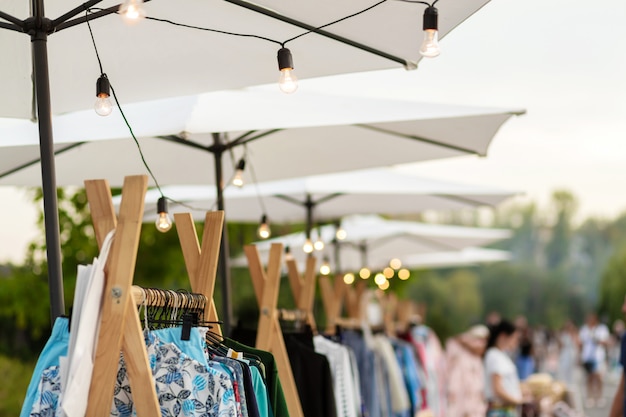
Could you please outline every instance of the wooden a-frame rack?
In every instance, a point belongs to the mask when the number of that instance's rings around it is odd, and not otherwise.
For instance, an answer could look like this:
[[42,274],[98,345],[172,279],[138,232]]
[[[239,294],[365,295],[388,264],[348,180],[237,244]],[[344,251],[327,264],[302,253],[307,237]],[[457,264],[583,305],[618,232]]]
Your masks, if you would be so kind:
[[[274,355],[288,410],[290,417],[304,417],[303,412],[279,321],[277,306],[280,284],[283,244],[271,244],[267,269],[263,267],[257,247],[253,245],[244,245],[244,251],[247,258],[256,298],[259,306],[260,312],[256,343],[256,348],[269,351]],[[296,266],[295,261],[289,259],[288,264],[290,279],[298,308],[307,311],[307,320],[313,320],[312,307],[314,292],[315,259],[313,257],[308,263],[304,281],[302,280]]]
[[[148,361],[141,325],[131,289],[142,221],[145,195],[147,188],[147,176],[127,176],[124,181],[119,217],[115,215],[110,188],[106,180],[85,180],[85,186],[98,246],[100,247],[108,233],[115,228],[115,235],[105,268],[106,280],[101,309],[101,321],[86,415],[93,417],[110,415],[120,351],[123,352],[136,411],[139,417],[152,417],[161,415],[151,371]],[[190,213],[174,215],[188,274],[193,292],[203,294],[207,299],[208,307],[205,311],[205,320],[218,322],[213,295],[224,216],[224,212],[209,212],[206,216],[201,247]],[[218,325],[215,332],[222,333]]]

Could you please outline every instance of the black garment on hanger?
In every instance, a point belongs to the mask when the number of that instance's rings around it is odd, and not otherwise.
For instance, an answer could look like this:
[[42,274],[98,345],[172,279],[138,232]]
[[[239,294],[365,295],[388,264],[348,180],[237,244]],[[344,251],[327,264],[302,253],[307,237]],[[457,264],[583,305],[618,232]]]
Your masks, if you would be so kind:
[[285,343],[301,403],[305,417],[337,417],[332,377],[330,365],[326,356],[315,352],[312,335],[309,331],[305,333],[290,333],[284,334]]

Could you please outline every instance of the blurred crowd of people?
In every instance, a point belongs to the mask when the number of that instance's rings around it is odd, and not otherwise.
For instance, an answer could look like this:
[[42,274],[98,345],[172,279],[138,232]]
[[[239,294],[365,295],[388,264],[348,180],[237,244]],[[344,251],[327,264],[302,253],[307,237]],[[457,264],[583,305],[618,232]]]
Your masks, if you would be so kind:
[[[613,392],[604,393],[604,380],[609,377],[620,377],[622,370],[620,351],[622,337],[625,331],[625,326],[622,320],[615,321],[610,328],[599,320],[595,313],[590,313],[579,328],[571,320],[558,329],[549,329],[542,326],[530,327],[525,317],[520,316],[510,321],[493,312],[487,316],[484,324],[473,326],[465,332],[448,340],[446,344],[446,357],[448,377],[448,417],[508,417],[550,415],[557,417],[580,415],[572,403],[567,401],[564,394],[574,386],[576,369],[583,371],[586,383],[583,394],[586,408],[604,408]],[[559,394],[550,396],[550,383],[563,389]]]

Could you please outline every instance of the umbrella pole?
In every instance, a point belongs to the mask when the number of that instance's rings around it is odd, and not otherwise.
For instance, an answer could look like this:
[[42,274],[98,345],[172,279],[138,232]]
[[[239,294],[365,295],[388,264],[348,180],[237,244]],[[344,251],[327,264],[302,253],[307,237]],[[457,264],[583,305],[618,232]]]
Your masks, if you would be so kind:
[[58,209],[52,124],[47,47],[47,35],[46,26],[50,26],[50,20],[43,17],[43,0],[33,0],[32,7],[35,24],[30,31],[32,48],[36,99],[39,128],[44,214],[48,268],[48,276],[50,299],[51,318],[52,322],[58,317],[65,314],[62,271],[61,266],[61,251],[59,227]]
[[[222,309],[221,318],[223,322],[222,327],[225,336],[230,335],[231,329],[231,321],[232,313],[230,277],[228,232],[226,220],[224,220],[224,226],[222,230],[222,243],[220,247],[218,266],[218,273],[222,298]],[[213,152],[215,160],[215,173],[217,197],[217,209],[225,212],[223,195],[224,185],[222,161],[224,149],[220,146],[221,142],[219,137],[219,133],[214,133],[213,136],[216,146]]]

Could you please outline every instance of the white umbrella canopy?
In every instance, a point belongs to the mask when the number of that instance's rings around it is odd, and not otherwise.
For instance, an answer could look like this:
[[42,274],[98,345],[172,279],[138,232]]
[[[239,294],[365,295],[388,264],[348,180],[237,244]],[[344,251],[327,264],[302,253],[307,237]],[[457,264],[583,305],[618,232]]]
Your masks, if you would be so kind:
[[[346,215],[375,213],[392,215],[423,212],[429,210],[454,210],[471,207],[486,206],[495,206],[516,194],[515,192],[488,187],[449,182],[415,176],[394,167],[385,167],[339,173],[327,174],[245,185],[241,188],[230,186],[224,191],[229,221],[256,222],[265,213],[271,222],[289,223],[300,222],[309,219],[313,222],[336,220]],[[215,191],[212,185],[162,186],[162,193],[171,199],[170,212],[191,211],[197,220],[203,220],[205,211],[215,208]],[[156,220],[156,204],[161,194],[158,189],[150,189],[146,195],[144,221]],[[113,200],[119,204],[119,196]]]
[[[253,166],[258,181],[263,181],[472,154],[485,155],[491,141],[501,125],[513,115],[523,114],[523,110],[487,108],[394,100],[368,99],[300,93],[290,96],[255,90],[217,92],[125,105],[124,110],[149,164],[160,184],[215,184],[213,156],[207,154],[214,152],[212,132],[221,132],[220,141],[226,160],[223,166],[225,179],[231,175],[238,159],[245,155],[249,165]],[[54,117],[57,185],[81,185],[86,178],[107,178],[113,186],[122,185],[124,175],[146,172],[134,142],[130,139],[128,129],[118,111],[104,119],[89,110]],[[0,124],[0,185],[40,185],[39,146],[37,125],[27,121],[10,120]],[[249,136],[237,141],[245,132],[255,132]],[[246,175],[251,179],[249,168]]]
[[[317,27],[362,10],[376,3],[359,0],[301,0],[297,1],[265,0],[250,2],[239,0],[187,0],[183,2],[152,0],[144,5],[149,17],[167,19],[177,23],[238,33],[262,36],[277,42],[190,29],[148,19],[130,28],[116,14],[100,17],[91,23],[105,71],[125,101],[132,102],[277,82],[278,76],[276,53],[281,43],[307,31],[302,23]],[[287,43],[293,54],[295,72],[301,79],[337,74],[415,65],[421,59],[418,52],[422,38],[422,16],[425,5],[388,0],[362,14],[324,28],[325,32],[348,39],[377,51],[373,53],[317,33],[311,33]],[[59,114],[91,107],[94,101],[94,84],[100,74],[88,29],[85,24],[70,26],[60,22],[48,41],[52,106],[53,113]],[[0,117],[30,118],[32,113],[32,91],[30,38],[16,31],[0,29],[0,47],[6,59],[0,67],[0,83],[5,99],[0,101]],[[488,0],[442,0],[435,5],[439,10],[439,35],[440,39],[486,4]],[[79,0],[45,1],[45,15],[53,20],[79,6],[77,18],[85,17]],[[0,10],[21,20],[30,16],[29,1],[3,2]],[[107,9],[115,6],[120,0],[91,1],[94,7]],[[5,19],[0,19],[0,28],[15,26]],[[281,17],[292,19],[286,23]]]
[[489,263],[510,261],[513,258],[511,252],[502,250],[484,248],[471,247],[456,251],[448,251],[418,254],[410,255],[400,258],[403,267],[416,270],[421,269],[448,268],[470,266]]
[[[335,238],[336,226],[328,225],[319,228],[320,237],[326,244],[323,250],[315,253],[316,256],[327,257],[333,270],[354,271],[364,267],[380,269],[388,265],[391,259],[397,258],[401,260],[409,255],[435,253],[445,251],[458,251],[465,248],[485,245],[511,237],[511,231],[506,229],[491,229],[421,223],[408,221],[387,220],[375,215],[355,215],[343,218],[340,225],[346,231],[346,238],[339,243],[338,259],[330,243]],[[290,248],[291,255],[299,262],[303,262],[307,255],[302,249],[306,239],[305,233],[301,232],[257,242],[257,247],[261,253],[268,252],[272,243],[281,243]]]

